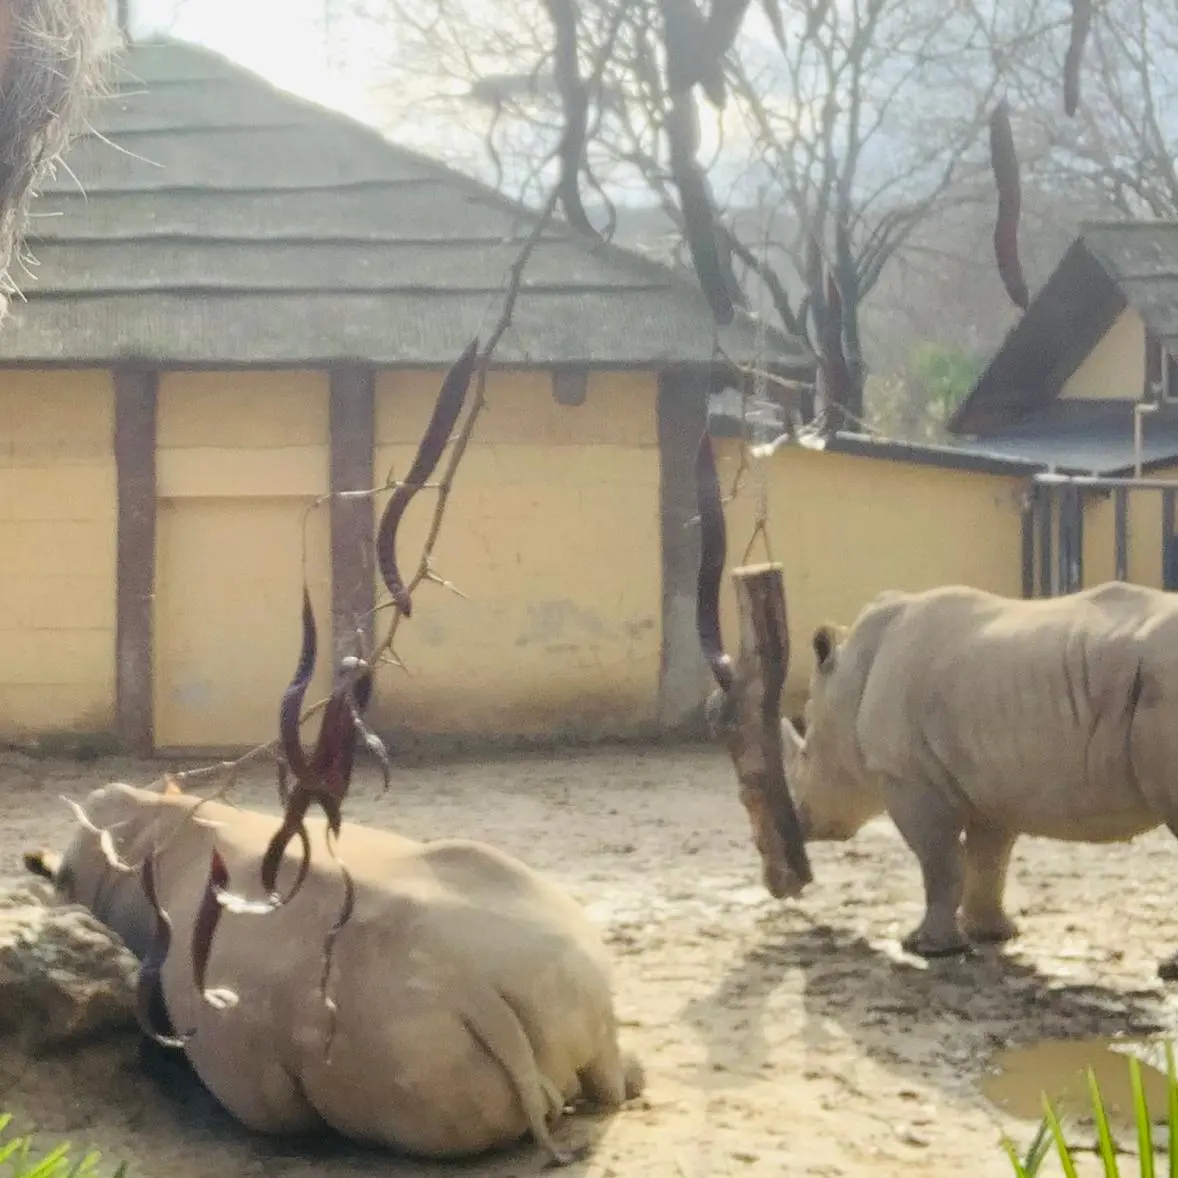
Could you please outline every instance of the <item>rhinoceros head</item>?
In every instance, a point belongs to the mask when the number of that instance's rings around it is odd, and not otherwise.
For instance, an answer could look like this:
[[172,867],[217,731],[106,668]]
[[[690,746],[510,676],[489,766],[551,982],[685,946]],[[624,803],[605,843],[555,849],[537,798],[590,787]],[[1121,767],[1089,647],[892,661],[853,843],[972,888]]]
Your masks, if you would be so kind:
[[[111,855],[128,855],[153,815],[150,799],[162,795],[115,782],[91,791],[75,812],[79,820],[75,834],[62,852],[41,848],[25,850],[22,861],[27,872],[50,881],[62,902],[80,904],[116,933],[136,956],[142,958],[150,946],[155,917],[141,885],[138,872],[112,866]],[[168,785],[163,794],[179,792],[175,786]]]
[[783,720],[783,747],[787,782],[805,841],[842,841],[853,837],[865,823],[883,811],[881,797],[862,771],[856,735],[858,697],[853,676],[844,665],[847,630],[828,624],[818,627],[812,638],[814,661],[805,713],[805,737],[801,736],[789,720]]

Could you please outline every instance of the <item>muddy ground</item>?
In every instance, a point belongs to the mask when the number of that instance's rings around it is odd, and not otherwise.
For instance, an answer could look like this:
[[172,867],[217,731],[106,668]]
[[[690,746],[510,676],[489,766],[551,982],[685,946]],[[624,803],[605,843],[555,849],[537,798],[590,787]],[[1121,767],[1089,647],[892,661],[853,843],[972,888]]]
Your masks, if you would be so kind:
[[[559,758],[532,756],[397,770],[387,796],[368,773],[356,780],[350,817],[423,837],[458,834],[492,840],[561,880],[600,921],[616,956],[618,996],[626,1040],[642,1053],[650,1076],[646,1098],[607,1122],[574,1117],[559,1134],[566,1142],[596,1141],[591,1157],[566,1171],[567,1178],[713,1178],[793,1175],[1010,1174],[998,1140],[1005,1129],[1025,1144],[1034,1128],[986,1102],[978,1087],[994,1050],[1048,1038],[1171,1032],[1178,1023],[1178,989],[1156,979],[1157,957],[1178,946],[1178,850],[1169,834],[1156,833],[1126,847],[1075,847],[1027,840],[1017,850],[1009,896],[1024,933],[1014,945],[972,961],[920,962],[902,955],[897,942],[920,914],[918,870],[888,822],[875,822],[849,844],[813,847],[816,881],[802,900],[781,904],[763,893],[728,761],[710,750],[604,750]],[[276,1177],[536,1175],[545,1162],[532,1147],[462,1166],[423,1165],[327,1142],[316,1148],[286,1146],[248,1135],[184,1085],[146,1079],[136,1068],[136,1047],[91,1049],[66,1060],[19,1063],[0,1046],[0,1106],[46,1135],[97,1146],[110,1161],[129,1159],[131,1178],[203,1178],[267,1173]],[[65,839],[70,817],[57,795],[76,797],[105,780],[152,781],[164,767],[153,763],[0,760],[0,876],[16,874],[24,845]],[[273,805],[272,776],[262,771],[237,789],[240,803]]]

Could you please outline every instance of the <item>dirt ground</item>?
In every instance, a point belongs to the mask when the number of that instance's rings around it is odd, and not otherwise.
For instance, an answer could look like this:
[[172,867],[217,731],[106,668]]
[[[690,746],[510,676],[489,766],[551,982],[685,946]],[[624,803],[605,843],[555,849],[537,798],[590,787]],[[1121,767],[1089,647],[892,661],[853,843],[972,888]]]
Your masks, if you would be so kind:
[[[1003,1129],[1025,1144],[1035,1126],[1002,1113],[984,1099],[978,1085],[996,1048],[1048,1038],[1171,1032],[1178,1021],[1178,989],[1156,979],[1157,958],[1178,946],[1178,850],[1169,834],[1155,833],[1129,846],[1077,847],[1027,840],[1017,849],[1009,896],[1024,931],[1017,943],[972,961],[920,962],[902,955],[897,941],[919,916],[917,867],[886,820],[872,824],[849,844],[812,847],[816,881],[801,900],[779,904],[764,894],[729,762],[709,750],[621,749],[559,757],[528,756],[397,770],[387,796],[372,775],[357,776],[349,817],[423,837],[458,834],[492,840],[560,880],[602,924],[616,958],[618,999],[626,1042],[639,1050],[649,1071],[646,1096],[611,1119],[570,1118],[559,1133],[566,1142],[594,1141],[590,1157],[566,1170],[567,1178],[694,1178],[966,1172],[976,1176],[1012,1173],[998,1143]],[[261,1174],[290,1178],[384,1175],[505,1177],[540,1173],[545,1161],[533,1147],[459,1166],[424,1165],[327,1141],[315,1146],[267,1141],[245,1133],[189,1085],[144,1077],[131,1044],[18,1067],[0,1051],[0,1107],[42,1132],[100,1148],[108,1161],[129,1160],[131,1178],[199,1178]],[[65,839],[70,818],[58,795],[76,797],[106,780],[152,781],[162,765],[126,762],[0,761],[0,876],[18,874],[22,847]],[[273,776],[265,771],[237,788],[242,805],[273,805]]]

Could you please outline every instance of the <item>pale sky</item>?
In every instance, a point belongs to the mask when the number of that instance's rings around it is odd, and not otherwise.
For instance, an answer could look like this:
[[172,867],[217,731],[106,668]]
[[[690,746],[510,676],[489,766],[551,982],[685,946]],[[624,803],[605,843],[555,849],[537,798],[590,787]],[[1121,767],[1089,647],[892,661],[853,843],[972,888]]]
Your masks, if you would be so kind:
[[142,38],[157,32],[210,47],[281,86],[323,103],[361,114],[364,106],[363,89],[369,73],[349,45],[349,67],[343,78],[329,75],[323,47],[324,0],[132,0],[133,34]]

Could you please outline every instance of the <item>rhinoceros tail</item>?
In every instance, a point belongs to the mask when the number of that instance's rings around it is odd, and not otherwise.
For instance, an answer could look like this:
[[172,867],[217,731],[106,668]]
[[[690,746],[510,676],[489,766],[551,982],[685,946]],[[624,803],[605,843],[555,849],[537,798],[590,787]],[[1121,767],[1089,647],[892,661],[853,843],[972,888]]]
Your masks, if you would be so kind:
[[562,1110],[564,1101],[555,1086],[541,1071],[523,1025],[513,1009],[495,989],[479,986],[476,994],[469,995],[464,1010],[464,1024],[469,1032],[504,1071],[516,1093],[535,1140],[549,1152],[556,1163],[564,1164],[574,1159],[558,1147],[549,1130],[548,1119]]

